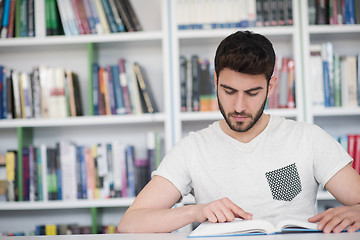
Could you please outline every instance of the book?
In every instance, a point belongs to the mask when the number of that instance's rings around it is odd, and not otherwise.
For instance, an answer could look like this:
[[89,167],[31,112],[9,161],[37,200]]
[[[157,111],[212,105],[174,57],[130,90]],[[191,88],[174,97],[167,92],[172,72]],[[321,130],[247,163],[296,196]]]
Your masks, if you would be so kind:
[[179,72],[180,76],[179,75],[180,81],[180,101],[181,111],[184,112],[185,112],[187,108],[186,103],[187,95],[186,97],[187,90],[186,92],[187,85],[186,87],[187,81],[186,79],[187,75],[187,60],[185,56],[180,56],[180,61],[179,59],[180,64],[180,68]]
[[86,16],[90,31],[91,34],[96,34],[95,15],[94,17],[91,7],[90,3],[91,4],[89,0],[84,0],[82,1],[84,6],[85,16]]
[[[28,11],[27,18],[28,25],[27,32],[27,36],[30,37],[35,37],[35,0],[29,0],[29,2],[27,6],[27,13]],[[57,15],[55,15],[55,16],[57,20]],[[56,4],[53,5],[56,6]]]
[[201,84],[201,71],[200,67],[199,58],[197,55],[192,55],[191,58],[191,63],[192,69],[191,67],[192,81],[192,110],[195,111],[199,111],[200,109],[200,104]]
[[118,63],[120,76],[119,74],[120,79],[120,83],[122,91],[125,109],[126,114],[128,114],[132,113],[131,101],[130,94],[128,86],[128,82],[127,78],[125,65],[126,61],[125,59],[121,58]]
[[3,0],[5,1],[3,10],[2,23],[1,34],[1,38],[6,38],[7,36],[9,20],[10,10],[10,4],[11,4],[10,0]]
[[140,91],[139,91],[137,79],[136,74],[134,68],[134,64],[128,61],[126,61],[125,64],[125,66],[128,83],[129,92],[132,106],[132,113],[135,114],[140,114],[143,112],[141,102]]
[[259,219],[260,220],[243,220],[238,218],[231,222],[219,223],[203,222],[194,230],[188,235],[189,238],[204,237],[214,237],[229,236],[252,235],[261,235],[281,233],[292,232],[320,232],[317,228],[317,224],[294,219],[283,220],[275,225],[267,221]]
[[106,34],[111,32],[110,29],[110,28],[106,15],[104,8],[101,2],[101,0],[94,0],[95,6],[96,11],[101,25],[101,32],[97,32],[101,34]]
[[110,4],[108,0],[101,0],[102,5],[105,13],[106,18],[110,28],[111,32],[115,33],[118,32],[118,27],[115,21],[115,18],[112,11]]
[[147,113],[151,113],[158,112],[157,106],[151,90],[149,82],[147,78],[144,70],[138,63],[134,63],[134,67],[136,75],[138,81],[139,91],[141,92],[140,96],[143,104],[143,112]]
[[120,17],[126,29],[126,31],[131,32],[136,31],[134,24],[131,21],[129,13],[126,10],[122,4],[122,1],[120,0],[115,0],[115,4],[117,9],[118,9]]
[[122,4],[125,9],[125,10],[128,14],[135,29],[135,31],[142,31],[143,29],[143,28],[138,17],[134,8],[132,4],[129,0],[121,0]]
[[16,2],[15,0],[11,0],[10,4],[10,8],[8,24],[7,34],[7,38],[12,38],[14,37],[15,19],[15,10]]
[[341,102],[343,107],[351,106],[354,107],[358,106],[358,98],[357,94],[358,90],[357,81],[357,64],[356,62],[357,60],[355,56],[343,56],[340,61],[341,69]]
[[116,114],[124,114],[125,112],[125,108],[122,90],[120,80],[120,76],[119,69],[117,65],[112,65],[111,68],[113,78],[114,96],[115,103],[116,109]]
[[125,27],[123,22],[121,18],[118,10],[115,3],[115,0],[109,0],[109,5],[113,14],[115,23],[116,23],[117,27],[117,31],[119,32],[123,32],[125,31]]
[[5,156],[6,162],[6,169],[7,189],[7,200],[11,202],[14,201],[15,201],[15,171],[16,167],[17,155],[16,151],[7,151]]

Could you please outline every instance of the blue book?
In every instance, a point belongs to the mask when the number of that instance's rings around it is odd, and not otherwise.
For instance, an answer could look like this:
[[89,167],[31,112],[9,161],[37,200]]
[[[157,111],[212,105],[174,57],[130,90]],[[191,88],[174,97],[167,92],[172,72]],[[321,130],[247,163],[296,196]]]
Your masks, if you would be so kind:
[[56,171],[57,189],[57,198],[58,200],[62,200],[63,199],[62,196],[62,176],[60,158],[60,145],[58,142],[56,145]]
[[97,63],[93,63],[93,88],[92,86],[93,94],[93,115],[99,115],[99,74],[98,76],[99,70],[99,66]]
[[355,24],[355,13],[354,0],[345,0],[345,23],[348,24]]
[[96,33],[101,33],[101,24],[99,19],[98,14],[96,10],[95,3],[94,4],[93,0],[88,0],[91,12],[91,14],[93,17],[95,28]]
[[[0,74],[1,75],[2,75],[2,109],[2,115],[0,111],[0,113],[2,116],[1,118],[6,119],[7,117],[7,100],[8,94],[7,90],[8,86],[8,82],[6,74],[6,70],[4,66]],[[0,101],[1,103],[1,99]]]
[[82,146],[80,148],[80,162],[81,168],[80,166],[81,184],[81,191],[82,199],[87,199],[87,172],[86,167],[85,152],[85,148],[86,147]]
[[329,78],[328,67],[328,63],[325,61],[323,61],[323,72],[324,90],[324,103],[326,107],[330,107],[331,106],[330,99],[330,93]]
[[118,32],[118,28],[114,18],[114,16],[111,10],[110,4],[109,4],[108,0],[101,0],[106,16],[107,19],[111,30],[111,32],[115,33]]
[[96,34],[95,19],[91,10],[90,1],[91,0],[83,0],[83,3],[86,16],[88,24],[90,29],[90,33],[92,34]]
[[81,190],[82,190],[81,179],[81,148],[80,146],[76,146],[76,174],[77,196],[78,199],[82,199],[82,195]]
[[10,8],[10,4],[11,0],[5,0],[4,5],[3,15],[2,22],[2,27],[5,28],[3,27],[7,28],[9,23],[9,18]]
[[114,95],[113,79],[112,70],[111,66],[107,66],[106,71],[107,71],[108,81],[108,89],[110,103],[111,113],[113,115],[117,114],[116,113],[116,109]]
[[6,78],[5,78],[5,82],[4,80],[3,74],[4,76],[4,67],[0,65],[0,119],[5,118],[2,116],[6,116],[4,115],[3,114],[3,102],[4,100],[3,95],[6,91],[6,88],[4,88],[4,82],[7,83],[6,82]]
[[41,201],[43,201],[44,200],[43,185],[44,178],[42,172],[43,174],[42,167],[41,150],[42,149],[38,147],[37,149],[36,147],[36,153],[37,177],[38,200]]
[[130,145],[128,145],[126,149],[126,161],[128,182],[127,197],[135,197],[135,167],[134,165],[135,163],[134,146]]
[[119,67],[116,65],[112,65],[111,68],[113,79],[113,87],[115,99],[116,110],[116,114],[125,114],[125,107],[124,102],[121,85],[120,82]]

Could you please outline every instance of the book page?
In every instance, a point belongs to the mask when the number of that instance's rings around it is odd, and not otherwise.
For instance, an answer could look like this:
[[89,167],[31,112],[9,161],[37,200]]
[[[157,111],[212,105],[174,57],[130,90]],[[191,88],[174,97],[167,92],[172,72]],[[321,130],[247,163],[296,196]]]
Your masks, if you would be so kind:
[[312,223],[305,221],[294,219],[286,219],[288,220],[283,220],[279,222],[276,226],[276,232],[295,232],[300,231],[298,232],[307,231],[320,231],[317,229],[317,225],[316,223]]
[[266,234],[275,232],[274,226],[270,223],[266,221],[262,220],[244,220],[238,218],[231,222],[219,223],[204,222],[200,224],[195,230],[190,233],[188,237],[211,236],[239,235],[251,233],[259,233]]

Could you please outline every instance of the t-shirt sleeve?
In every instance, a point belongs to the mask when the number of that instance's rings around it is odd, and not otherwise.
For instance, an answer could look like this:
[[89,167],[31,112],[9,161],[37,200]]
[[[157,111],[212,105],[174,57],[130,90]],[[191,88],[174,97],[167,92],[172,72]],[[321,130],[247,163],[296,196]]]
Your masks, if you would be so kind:
[[191,179],[189,173],[187,164],[189,159],[189,152],[191,148],[190,138],[186,137],[178,143],[169,151],[161,162],[157,169],[152,173],[152,177],[156,175],[161,176],[165,178],[171,182],[181,193],[182,197],[189,194],[192,189],[191,184]]
[[353,160],[341,144],[319,127],[315,127],[312,132],[312,139],[314,150],[314,171],[315,177],[319,184],[323,187],[334,175],[348,164],[350,164]]

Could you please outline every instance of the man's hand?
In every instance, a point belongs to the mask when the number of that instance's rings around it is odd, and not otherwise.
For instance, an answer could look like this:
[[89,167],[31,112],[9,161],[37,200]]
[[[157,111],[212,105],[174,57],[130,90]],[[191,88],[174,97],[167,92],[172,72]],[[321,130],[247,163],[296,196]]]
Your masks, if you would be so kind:
[[313,223],[318,222],[318,229],[323,231],[325,233],[331,233],[329,232],[337,233],[341,232],[347,228],[347,232],[354,232],[360,229],[360,204],[356,205],[350,206],[343,206],[336,208],[331,208],[308,219],[308,221]]
[[196,205],[196,209],[195,216],[197,222],[203,222],[208,220],[213,223],[220,222],[220,223],[233,221],[236,218],[242,218],[248,220],[252,220],[252,214],[245,211],[235,204],[229,199],[227,197],[211,202],[207,204],[200,204]]

